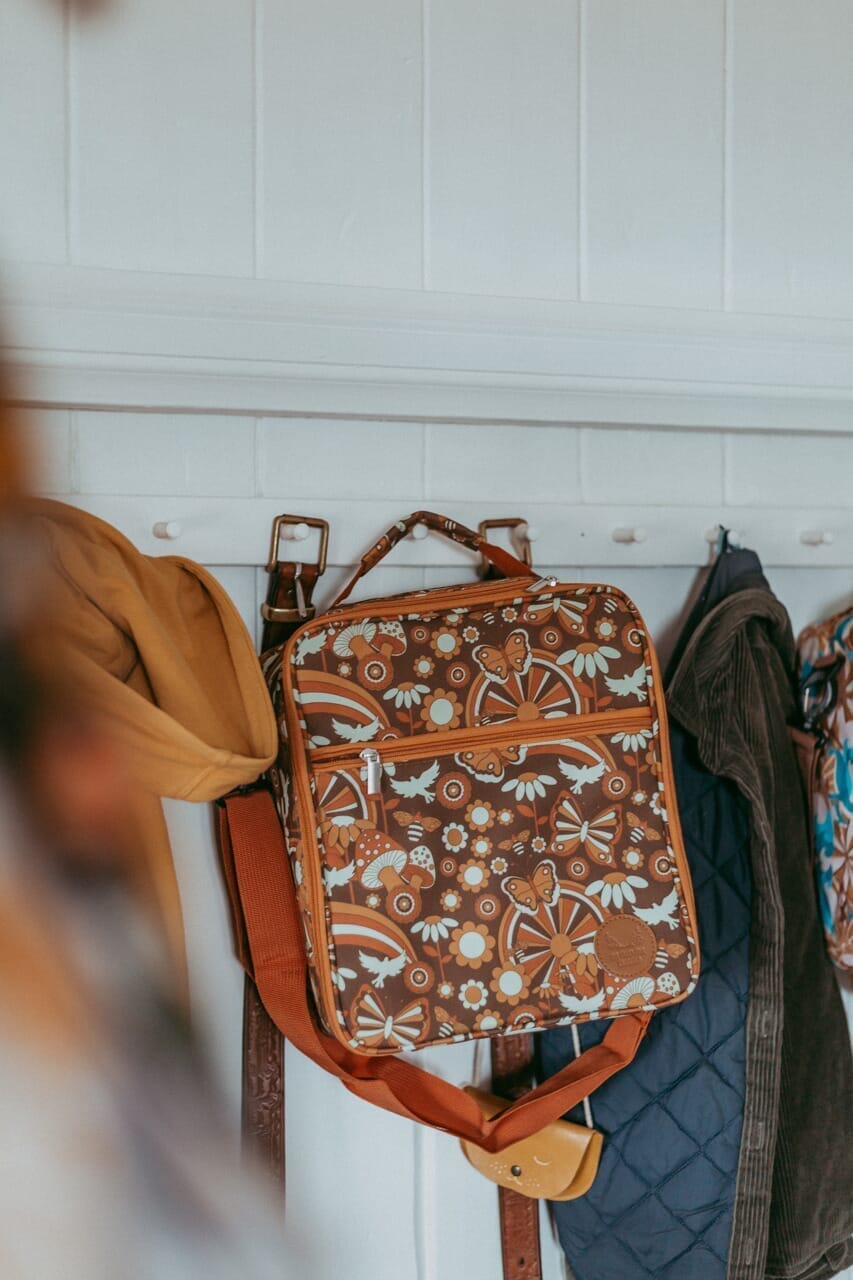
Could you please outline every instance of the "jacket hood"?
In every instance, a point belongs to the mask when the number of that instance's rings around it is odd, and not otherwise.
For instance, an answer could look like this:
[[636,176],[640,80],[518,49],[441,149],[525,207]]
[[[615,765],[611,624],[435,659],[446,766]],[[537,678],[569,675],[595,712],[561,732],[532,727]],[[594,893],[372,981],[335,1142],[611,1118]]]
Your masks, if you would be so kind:
[[208,571],[181,556],[144,556],[118,531],[92,515],[60,503],[43,500],[28,504],[33,530],[49,563],[46,598],[45,638],[90,708],[105,715],[132,762],[137,783],[152,794],[188,800],[212,800],[239,784],[253,781],[271,762],[276,750],[275,718],[251,639],[231,599]]

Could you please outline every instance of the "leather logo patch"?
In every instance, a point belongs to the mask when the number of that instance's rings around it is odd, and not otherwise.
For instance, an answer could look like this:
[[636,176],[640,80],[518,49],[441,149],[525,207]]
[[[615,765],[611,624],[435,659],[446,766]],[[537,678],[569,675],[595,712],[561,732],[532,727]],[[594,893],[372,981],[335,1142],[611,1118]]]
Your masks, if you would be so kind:
[[649,972],[657,950],[657,942],[654,932],[647,924],[635,917],[622,915],[607,920],[597,931],[594,943],[596,956],[603,968],[615,976],[625,978],[632,978]]

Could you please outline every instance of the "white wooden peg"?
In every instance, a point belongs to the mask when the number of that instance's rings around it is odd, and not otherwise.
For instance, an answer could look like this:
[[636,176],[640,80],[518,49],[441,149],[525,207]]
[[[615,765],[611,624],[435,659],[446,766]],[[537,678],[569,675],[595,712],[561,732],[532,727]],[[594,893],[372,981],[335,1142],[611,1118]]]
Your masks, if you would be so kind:
[[614,542],[622,544],[637,544],[642,543],[646,540],[647,536],[646,530],[641,527],[618,527],[612,531],[612,538]]
[[807,546],[831,545],[834,541],[834,535],[832,531],[826,530],[805,530],[800,533],[799,538],[800,543]]
[[281,528],[281,536],[285,539],[296,541],[302,541],[308,538],[310,531],[309,526],[304,522],[299,522],[294,524],[283,524]]
[[415,540],[422,540],[428,536],[429,531],[425,525],[421,524],[415,524],[411,530],[411,537]]
[[152,530],[154,537],[166,540],[174,540],[180,537],[183,528],[179,522],[173,520],[171,521],[159,521],[154,524]]

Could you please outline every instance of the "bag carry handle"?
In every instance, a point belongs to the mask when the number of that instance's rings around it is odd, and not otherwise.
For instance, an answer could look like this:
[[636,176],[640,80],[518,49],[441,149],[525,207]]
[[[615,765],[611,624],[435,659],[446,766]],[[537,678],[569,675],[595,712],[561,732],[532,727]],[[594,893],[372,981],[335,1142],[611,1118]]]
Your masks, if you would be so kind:
[[354,575],[331,604],[332,609],[348,597],[358,581],[392,550],[417,525],[421,525],[481,554],[507,577],[523,576],[528,577],[535,576],[531,568],[509,552],[486,541],[483,536],[449,518],[433,512],[423,510],[414,512],[408,517],[399,521],[385,532],[362,558]]
[[262,790],[229,796],[219,808],[221,846],[233,858],[251,954],[253,976],[266,1009],[287,1040],[323,1068],[338,1077],[352,1093],[387,1110],[468,1140],[493,1153],[536,1133],[578,1103],[632,1060],[651,1020],[651,1013],[627,1014],[613,1021],[604,1038],[554,1076],[488,1120],[470,1095],[400,1057],[371,1057],[355,1053],[316,1026],[309,1009],[308,976],[301,914],[296,897],[284,837],[270,792]]

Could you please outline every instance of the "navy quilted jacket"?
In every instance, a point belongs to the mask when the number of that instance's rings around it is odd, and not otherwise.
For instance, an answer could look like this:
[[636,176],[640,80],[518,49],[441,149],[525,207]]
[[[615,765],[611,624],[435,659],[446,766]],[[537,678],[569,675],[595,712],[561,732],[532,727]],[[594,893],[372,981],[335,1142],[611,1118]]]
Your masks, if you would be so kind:
[[[747,1005],[750,910],[748,809],[738,790],[705,771],[688,736],[673,725],[671,739],[681,822],[694,886],[703,960],[701,977],[692,998],[657,1014],[631,1067],[608,1081],[591,1098],[593,1124],[606,1135],[599,1172],[586,1197],[552,1206],[557,1231],[576,1280],[726,1280],[744,1097],[744,1023]],[[539,1036],[542,1074],[551,1075],[574,1056],[571,1028]],[[583,1049],[601,1038],[607,1025],[593,1023],[577,1027]]]

